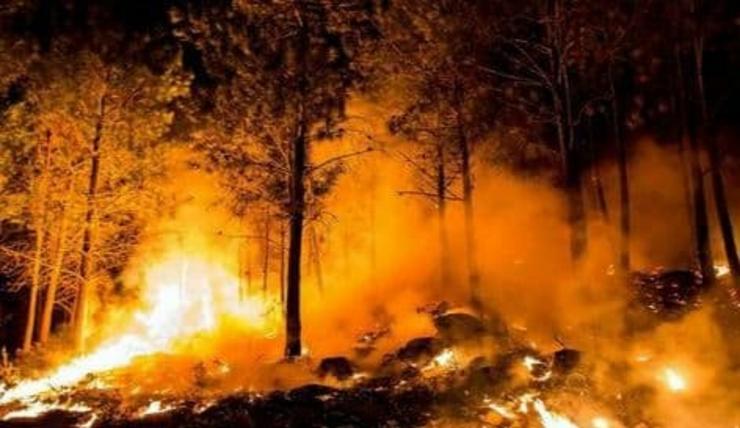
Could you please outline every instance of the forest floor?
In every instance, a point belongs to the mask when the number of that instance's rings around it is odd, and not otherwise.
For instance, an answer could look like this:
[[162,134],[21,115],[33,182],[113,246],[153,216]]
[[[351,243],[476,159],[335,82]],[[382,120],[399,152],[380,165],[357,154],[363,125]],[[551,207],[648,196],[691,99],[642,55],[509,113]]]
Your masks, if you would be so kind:
[[[550,404],[564,415],[574,408],[597,408],[615,422],[608,427],[657,427],[648,408],[660,393],[659,388],[648,383],[624,384],[613,390],[635,370],[623,361],[597,361],[599,356],[564,347],[554,353],[544,354],[521,341],[514,340],[490,322],[484,322],[469,313],[433,313],[437,333],[434,337],[417,337],[384,357],[381,367],[370,375],[355,373],[352,361],[339,357],[322,360],[316,369],[320,376],[315,383],[292,389],[261,393],[238,393],[207,397],[201,396],[141,395],[134,398],[114,389],[95,389],[94,383],[60,392],[54,399],[68,410],[53,410],[0,421],[0,427],[86,428],[101,427],[128,428],[211,428],[223,427],[266,428],[338,427],[346,428],[457,427],[559,427],[576,428],[580,426],[545,406]],[[649,329],[675,321],[704,304],[700,284],[691,273],[657,271],[636,278],[635,311],[632,321],[638,329]],[[718,312],[737,328],[740,324],[740,312],[735,305],[724,305]],[[480,345],[483,337],[496,344],[496,352],[490,352],[491,347]],[[603,382],[604,370],[597,371],[596,366],[605,367],[612,382]],[[8,408],[0,410],[4,415],[14,409]]]

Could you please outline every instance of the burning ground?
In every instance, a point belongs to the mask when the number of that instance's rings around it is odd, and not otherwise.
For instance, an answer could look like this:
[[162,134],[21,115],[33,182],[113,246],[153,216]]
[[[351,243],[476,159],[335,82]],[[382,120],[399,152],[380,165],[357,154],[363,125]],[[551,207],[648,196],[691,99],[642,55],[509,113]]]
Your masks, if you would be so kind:
[[740,167],[737,145],[740,90],[740,2],[728,0],[341,0],[3,0],[0,9],[0,426],[79,427],[253,427],[740,428],[740,256],[735,229]]
[[[341,287],[309,291],[309,302],[335,301],[331,310],[309,304],[307,342],[303,357],[294,361],[282,360],[282,315],[279,295],[248,288],[238,276],[233,246],[225,245],[223,225],[234,223],[228,212],[213,208],[215,182],[197,173],[184,171],[190,189],[188,199],[171,217],[152,226],[151,242],[143,242],[125,276],[138,297],[101,320],[91,350],[80,356],[62,352],[39,368],[8,365],[1,403],[3,426],[76,427],[185,427],[234,426],[257,427],[327,426],[388,427],[496,427],[597,428],[683,426],[725,427],[737,422],[736,366],[726,356],[725,341],[738,317],[737,307],[730,304],[732,287],[725,272],[721,283],[708,293],[696,272],[659,270],[634,275],[627,292],[605,298],[588,283],[574,284],[584,296],[568,293],[567,309],[581,313],[554,313],[541,309],[560,307],[528,301],[532,296],[509,297],[509,312],[500,315],[488,310],[483,314],[436,299],[446,294],[422,293],[413,282],[380,304],[384,286],[363,292],[363,305],[349,313],[339,302],[354,302]],[[156,232],[181,228],[183,224],[203,226],[184,236]],[[603,287],[617,287],[619,280],[605,271],[596,278]],[[513,193],[534,191],[532,187],[509,182]],[[512,277],[522,275],[520,262],[511,264]],[[515,293],[519,280],[496,292]],[[534,304],[525,318],[518,317],[521,306]],[[391,283],[397,267],[390,263],[385,269]],[[381,216],[379,223],[394,230],[396,224]],[[408,261],[427,257],[422,252],[409,255]],[[414,278],[425,278],[424,268],[416,268]],[[526,277],[534,282],[538,273]]]

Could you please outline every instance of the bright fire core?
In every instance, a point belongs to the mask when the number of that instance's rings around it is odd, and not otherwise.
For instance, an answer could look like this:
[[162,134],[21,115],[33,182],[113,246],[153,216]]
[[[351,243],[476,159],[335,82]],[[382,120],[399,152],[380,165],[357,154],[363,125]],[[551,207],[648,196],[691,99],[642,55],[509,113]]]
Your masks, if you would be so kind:
[[166,257],[160,262],[149,267],[145,272],[142,309],[135,312],[131,321],[121,334],[107,340],[88,353],[60,367],[48,376],[40,379],[25,381],[4,392],[0,398],[0,405],[20,401],[28,405],[34,402],[44,393],[75,385],[91,374],[106,372],[130,364],[134,358],[145,355],[167,352],[175,347],[177,342],[197,334],[214,330],[225,319],[238,320],[259,334],[265,334],[277,327],[276,303],[261,295],[245,295],[237,275],[228,271],[223,267],[196,256],[178,253]]

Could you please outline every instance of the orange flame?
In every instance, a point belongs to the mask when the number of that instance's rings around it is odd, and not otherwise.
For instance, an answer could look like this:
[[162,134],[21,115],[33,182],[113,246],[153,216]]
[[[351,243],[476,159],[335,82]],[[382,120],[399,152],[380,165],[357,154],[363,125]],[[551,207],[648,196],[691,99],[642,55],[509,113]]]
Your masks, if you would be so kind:
[[260,296],[248,296],[240,298],[238,277],[220,266],[193,255],[178,253],[166,257],[162,262],[150,266],[145,275],[144,309],[135,313],[129,327],[123,330],[122,334],[105,342],[88,354],[75,359],[57,369],[47,377],[25,381],[6,391],[0,398],[0,405],[19,401],[38,414],[52,409],[43,407],[37,400],[39,396],[57,389],[76,385],[91,374],[105,372],[129,365],[135,357],[167,351],[175,347],[177,342],[195,334],[214,330],[223,317],[239,320],[259,334],[270,334],[278,324],[279,311],[273,310],[277,303]]

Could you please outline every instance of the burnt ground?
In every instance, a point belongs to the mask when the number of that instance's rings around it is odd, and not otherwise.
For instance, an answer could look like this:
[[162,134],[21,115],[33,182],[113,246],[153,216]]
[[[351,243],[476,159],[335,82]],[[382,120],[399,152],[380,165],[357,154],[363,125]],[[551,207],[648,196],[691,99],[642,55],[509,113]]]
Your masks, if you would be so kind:
[[[43,428],[100,427],[123,428],[274,428],[375,428],[450,426],[445,420],[479,426],[505,428],[517,423],[491,416],[491,409],[483,404],[491,397],[506,401],[531,391],[544,398],[552,394],[570,394],[583,397],[608,409],[626,426],[655,426],[644,411],[656,397],[657,391],[649,384],[624,386],[618,401],[603,394],[591,380],[588,357],[577,350],[564,348],[547,356],[506,336],[500,323],[481,320],[470,314],[449,312],[446,307],[436,307],[430,312],[437,330],[436,336],[415,338],[386,356],[380,368],[369,378],[353,381],[354,363],[345,357],[332,357],[318,362],[316,369],[321,377],[330,377],[347,387],[337,388],[316,384],[264,394],[236,394],[213,400],[190,397],[139,397],[135,407],[117,391],[73,389],[62,394],[61,401],[80,403],[94,410],[94,414],[54,411],[32,418],[18,418],[0,423],[0,428],[38,427]],[[666,322],[673,322],[711,300],[720,323],[737,327],[740,323],[736,288],[723,287],[730,292],[707,293],[694,271],[658,271],[635,275],[634,299],[626,320],[636,331],[644,331]],[[495,355],[469,358],[464,365],[453,364],[430,373],[427,369],[436,365],[435,359],[443,350],[462,348],[486,336],[499,343],[507,342]],[[534,357],[539,361],[531,370],[527,379],[516,378],[524,356]],[[613,363],[609,369],[614,379],[624,378],[631,368],[622,361]],[[156,400],[169,410],[143,416],[139,413],[146,404]],[[371,335],[362,339],[361,344],[364,353],[377,337]]]

